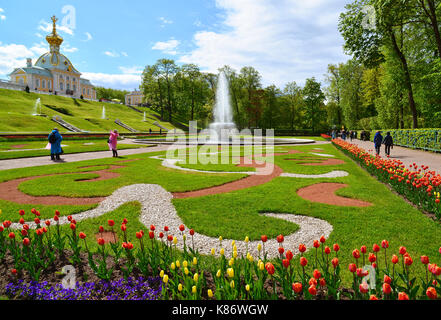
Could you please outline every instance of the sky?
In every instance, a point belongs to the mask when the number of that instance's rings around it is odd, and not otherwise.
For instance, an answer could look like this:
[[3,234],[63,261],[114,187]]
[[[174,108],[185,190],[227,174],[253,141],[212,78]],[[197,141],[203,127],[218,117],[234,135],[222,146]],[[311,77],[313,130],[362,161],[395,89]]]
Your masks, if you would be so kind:
[[203,72],[217,73],[217,69],[227,64],[238,71],[245,66],[252,66],[260,72],[263,86],[274,84],[282,89],[288,82],[294,81],[303,86],[306,79],[314,77],[323,83],[328,64],[348,61],[349,57],[342,50],[343,40],[337,29],[339,15],[350,0],[133,0],[127,1],[105,0],[72,0],[67,2],[58,0],[20,1],[0,0],[0,79],[8,79],[8,74],[16,68],[26,66],[26,58],[32,58],[34,63],[40,55],[50,51],[45,38],[52,30],[51,16],[58,16],[57,31],[64,39],[61,50],[81,73],[95,85],[118,89],[133,90],[139,88],[142,72],[146,65],[151,65],[161,58],[173,59],[179,65],[190,63],[197,64]]

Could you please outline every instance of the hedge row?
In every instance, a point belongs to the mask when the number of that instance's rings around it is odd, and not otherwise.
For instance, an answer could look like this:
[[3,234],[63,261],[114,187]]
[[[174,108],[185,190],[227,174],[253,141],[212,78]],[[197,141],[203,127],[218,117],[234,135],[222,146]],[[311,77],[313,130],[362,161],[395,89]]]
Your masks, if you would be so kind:
[[[400,146],[406,147],[414,149],[420,149],[428,151],[441,152],[441,129],[381,129],[383,136],[385,136],[386,132],[390,132],[393,138],[395,145]],[[371,130],[370,133],[370,140],[373,141],[375,134],[378,130]],[[358,137],[359,139],[362,131],[358,131]]]

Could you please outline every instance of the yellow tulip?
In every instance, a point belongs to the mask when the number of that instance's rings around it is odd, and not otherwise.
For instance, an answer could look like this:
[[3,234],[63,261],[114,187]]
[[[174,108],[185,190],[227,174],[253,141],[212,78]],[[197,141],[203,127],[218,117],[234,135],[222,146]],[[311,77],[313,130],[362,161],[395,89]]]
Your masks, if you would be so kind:
[[197,291],[197,288],[198,287],[194,286],[192,288],[192,292],[194,295]]
[[193,260],[193,265],[197,265],[198,262],[196,257],[194,257]]
[[175,245],[179,242],[178,241],[177,237],[174,237],[173,242]]
[[175,263],[172,262],[170,268],[173,270],[175,270]]
[[234,248],[235,244],[235,240],[232,240],[232,245]]
[[262,261],[259,266],[259,268],[262,272],[264,269],[264,264]]
[[211,289],[208,289],[207,294],[209,298],[212,298],[213,297],[213,293]]
[[165,274],[163,277],[163,281],[164,283],[168,283],[169,278],[168,275]]
[[245,242],[248,243],[249,241],[249,237],[247,235],[245,238]]
[[189,273],[189,272],[188,268],[185,268],[184,271],[185,275],[188,275]]
[[199,278],[198,273],[195,273],[193,278],[194,282],[196,282],[197,283]]
[[259,250],[259,253],[262,249],[262,247],[260,243],[257,245],[258,252]]
[[231,278],[235,277],[234,276],[234,269],[232,268],[228,268],[227,271],[228,276]]
[[185,267],[185,269],[188,265],[188,263],[185,259],[183,262],[183,267]]
[[249,292],[250,290],[250,285],[247,284],[245,287],[246,291]]
[[180,262],[178,259],[176,262],[176,267],[180,268]]
[[223,239],[222,236],[220,236],[219,239],[220,243]]
[[237,258],[238,255],[237,250],[233,252],[233,258]]
[[225,254],[225,250],[222,248],[221,247],[220,254],[223,256]]
[[215,255],[215,250],[213,247],[211,250],[211,254],[214,255]]
[[183,241],[186,241],[186,235],[184,233],[183,237]]
[[230,283],[230,286],[233,290],[235,286],[235,285],[234,281],[233,279]]
[[216,274],[216,277],[219,278],[221,277],[221,270],[219,269]]
[[235,262],[234,258],[231,258],[229,261],[229,266],[231,267],[234,263]]
[[178,286],[178,290],[180,293],[183,289],[183,288],[182,284],[179,284]]
[[164,276],[164,270],[161,270],[160,273],[160,277],[163,278]]

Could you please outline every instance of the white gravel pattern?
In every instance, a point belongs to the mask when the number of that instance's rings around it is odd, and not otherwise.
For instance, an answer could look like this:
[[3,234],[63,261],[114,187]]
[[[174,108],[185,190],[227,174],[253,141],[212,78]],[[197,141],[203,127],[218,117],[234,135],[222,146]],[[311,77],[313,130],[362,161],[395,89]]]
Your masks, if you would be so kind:
[[[120,188],[100,203],[97,208],[77,214],[72,215],[72,218],[79,222],[83,220],[98,217],[116,209],[125,203],[135,201],[141,203],[141,211],[140,220],[148,229],[151,225],[155,225],[156,230],[163,230],[164,226],[168,226],[171,234],[178,238],[177,248],[183,249],[183,244],[182,237],[179,230],[179,226],[183,223],[177,214],[176,210],[172,202],[173,195],[160,186],[152,184],[136,184]],[[313,240],[317,240],[322,236],[328,237],[334,228],[327,222],[319,219],[310,217],[290,214],[283,214],[265,213],[264,216],[285,220],[299,225],[300,229],[296,232],[289,235],[285,235],[284,248],[291,250],[294,254],[298,254],[298,248],[299,244],[304,243],[308,249],[312,247]],[[202,254],[210,254],[212,248],[215,248],[216,256],[220,255],[220,244],[219,239],[207,236],[199,233],[195,233],[194,238],[194,247]],[[260,241],[251,241],[247,244],[244,240],[241,241],[235,240],[238,254],[239,256],[246,255],[247,249],[255,258],[259,257],[257,246]],[[275,239],[269,239],[265,245],[265,249],[269,257],[274,257],[278,256],[278,250],[279,245]],[[232,257],[232,251],[231,240],[224,239],[222,243],[224,247],[226,257]],[[186,226],[187,246],[192,246],[191,236],[188,233],[188,229]],[[61,225],[70,223],[65,215],[58,220]],[[22,227],[19,223],[15,223],[10,226],[14,229],[19,229]],[[36,226],[34,222],[27,222],[31,229],[35,229]],[[54,220],[50,219],[51,223],[55,224]]]
[[311,152],[311,154],[323,157],[330,157],[334,158],[336,156],[334,155],[319,153],[315,153]]
[[334,178],[345,177],[349,175],[349,173],[345,171],[331,171],[331,172],[323,174],[313,175],[297,174],[291,173],[283,173],[279,176],[283,177],[298,178],[310,179],[327,178]]

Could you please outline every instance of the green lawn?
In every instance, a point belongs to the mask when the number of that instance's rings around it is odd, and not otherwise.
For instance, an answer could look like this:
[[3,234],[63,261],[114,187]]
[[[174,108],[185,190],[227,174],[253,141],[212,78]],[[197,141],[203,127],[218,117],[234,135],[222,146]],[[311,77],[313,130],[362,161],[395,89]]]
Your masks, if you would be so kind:
[[[333,243],[338,243],[342,249],[339,254],[340,263],[344,269],[353,260],[351,253],[353,249],[366,245],[370,253],[373,243],[380,243],[384,238],[390,242],[389,254],[397,253],[400,246],[405,245],[415,262],[411,269],[413,275],[424,276],[424,267],[418,262],[421,255],[427,255],[436,259],[441,238],[441,225],[433,221],[373,178],[331,144],[317,146],[276,147],[277,152],[294,148],[305,153],[277,156],[274,161],[287,172],[310,174],[323,173],[335,170],[343,170],[349,172],[349,176],[335,179],[301,179],[278,177],[270,182],[259,186],[228,193],[188,199],[174,199],[173,202],[179,215],[187,226],[200,233],[215,237],[222,235],[225,239],[243,240],[248,235],[251,240],[260,238],[261,233],[273,237],[281,233],[286,235],[297,230],[299,226],[277,219],[263,217],[260,213],[289,213],[315,217],[328,221],[334,229],[326,243],[331,247]],[[243,174],[209,174],[184,172],[162,167],[161,160],[149,159],[153,155],[165,155],[164,152],[130,156],[126,159],[139,159],[125,164],[125,168],[117,169],[121,176],[112,180],[88,182],[76,181],[79,176],[76,172],[87,172],[98,168],[78,168],[93,165],[107,165],[115,163],[115,159],[105,159],[25,169],[17,169],[0,172],[0,182],[20,177],[64,172],[69,174],[49,178],[45,177],[20,184],[21,191],[34,195],[91,196],[107,196],[119,187],[137,183],[159,184],[167,190],[173,192],[189,191],[222,184],[242,178]],[[322,182],[335,182],[344,183],[349,186],[336,192],[341,196],[355,198],[374,203],[371,207],[359,208],[334,206],[307,201],[299,197],[296,192],[300,188]],[[115,211],[98,218],[84,221],[79,224],[79,229],[88,231],[93,234],[100,224],[104,224],[109,217],[119,221],[126,217],[133,221],[129,234],[131,242],[138,245],[133,232],[138,229],[148,230],[136,220],[139,214],[139,207],[135,204],[126,204]],[[306,153],[317,147],[324,149],[320,153],[332,154],[346,162],[342,165],[330,166],[308,167],[286,158],[302,159],[304,157],[321,158]],[[6,204],[3,200],[0,204],[3,210],[2,219],[18,220],[18,209],[25,207],[29,210],[31,206],[23,206],[15,204]],[[44,216],[52,216],[54,207],[37,206]],[[62,213],[77,211],[86,209],[73,206],[62,206]],[[349,284],[352,279],[350,273],[343,272],[345,284]],[[210,170],[214,165],[203,166],[199,164],[193,166]],[[308,259],[313,260],[313,250],[306,253]],[[94,245],[95,239],[90,237],[90,246]],[[384,258],[379,257],[379,263],[384,265]],[[229,171],[230,167],[219,168]],[[207,257],[205,261],[209,263],[211,258]]]
[[[30,157],[46,156],[50,154],[49,150],[44,149],[47,144],[47,140],[42,141],[30,141],[8,142],[0,142],[0,160]],[[65,154],[70,154],[88,152],[105,151],[109,150],[107,140],[102,139],[98,140],[62,140],[63,150]],[[134,149],[152,146],[154,145],[145,145],[125,144],[123,141],[118,144],[118,150],[130,149]]]

